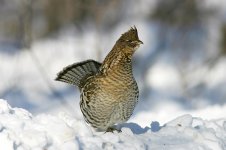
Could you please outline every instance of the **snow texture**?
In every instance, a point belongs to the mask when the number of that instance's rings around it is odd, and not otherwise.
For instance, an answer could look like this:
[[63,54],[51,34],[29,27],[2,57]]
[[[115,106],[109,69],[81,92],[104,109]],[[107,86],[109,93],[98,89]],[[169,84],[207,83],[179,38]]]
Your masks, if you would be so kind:
[[112,133],[95,132],[82,120],[77,119],[69,114],[62,112],[57,116],[45,114],[41,114],[34,116],[26,110],[19,108],[12,108],[6,101],[1,99],[0,102],[0,150],[30,150],[28,149],[36,150],[42,150],[46,149],[51,150],[61,150],[92,149],[92,150],[99,149],[147,149],[187,150],[226,150],[226,119],[210,120],[208,121],[201,118],[197,118],[187,114],[181,116],[161,126],[159,122],[150,122],[151,125],[143,128],[139,125],[135,123],[125,123],[121,125],[121,133],[116,132]]

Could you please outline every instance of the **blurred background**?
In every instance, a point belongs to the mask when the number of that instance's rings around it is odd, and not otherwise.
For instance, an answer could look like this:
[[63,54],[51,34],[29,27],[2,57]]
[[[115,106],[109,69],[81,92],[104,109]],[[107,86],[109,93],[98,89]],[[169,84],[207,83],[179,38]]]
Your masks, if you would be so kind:
[[[140,88],[140,101],[135,110],[135,114],[150,112],[157,115],[148,119],[157,120],[163,116],[168,119],[172,113],[179,114],[179,112],[195,112],[209,108],[225,108],[226,102],[226,1],[222,0],[116,0],[38,0],[0,0],[0,98],[6,99],[11,106],[24,108],[35,114],[46,112],[55,113],[61,110],[70,112],[76,116],[81,117],[79,106],[79,89],[66,84],[54,81],[57,73],[64,67],[72,63],[89,59],[93,59],[101,62],[119,37],[133,25],[137,27],[140,39],[145,43],[137,51],[133,60],[134,74]],[[203,115],[207,118],[212,115],[210,110]],[[223,117],[216,115],[212,114],[213,117]]]

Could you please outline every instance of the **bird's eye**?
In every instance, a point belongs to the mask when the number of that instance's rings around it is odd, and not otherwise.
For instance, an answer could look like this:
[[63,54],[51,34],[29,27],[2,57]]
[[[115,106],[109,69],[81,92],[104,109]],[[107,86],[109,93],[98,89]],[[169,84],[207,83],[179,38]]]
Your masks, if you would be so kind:
[[129,40],[125,40],[130,43],[133,41]]

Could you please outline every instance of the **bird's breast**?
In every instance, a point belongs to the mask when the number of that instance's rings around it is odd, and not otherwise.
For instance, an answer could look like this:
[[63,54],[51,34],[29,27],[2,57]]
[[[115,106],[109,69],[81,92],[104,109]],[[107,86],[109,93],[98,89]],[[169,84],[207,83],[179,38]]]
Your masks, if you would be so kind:
[[100,79],[100,87],[102,94],[103,95],[107,95],[107,97],[110,97],[116,101],[120,101],[128,99],[131,95],[135,95],[134,92],[135,94],[138,90],[137,84],[133,76],[132,77],[132,73],[124,74],[123,74],[119,71],[114,73],[109,74],[103,78]]

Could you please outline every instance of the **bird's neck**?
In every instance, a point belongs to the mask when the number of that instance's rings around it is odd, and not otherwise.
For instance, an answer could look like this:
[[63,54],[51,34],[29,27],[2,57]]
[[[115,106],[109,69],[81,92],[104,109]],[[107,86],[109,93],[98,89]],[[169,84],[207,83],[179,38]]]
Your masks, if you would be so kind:
[[115,48],[115,46],[106,57],[100,69],[102,73],[107,73],[111,71],[116,70],[114,71],[121,70],[127,72],[132,72],[132,54],[133,56],[132,49],[130,54],[130,51],[127,51],[127,54],[126,52],[119,48]]

